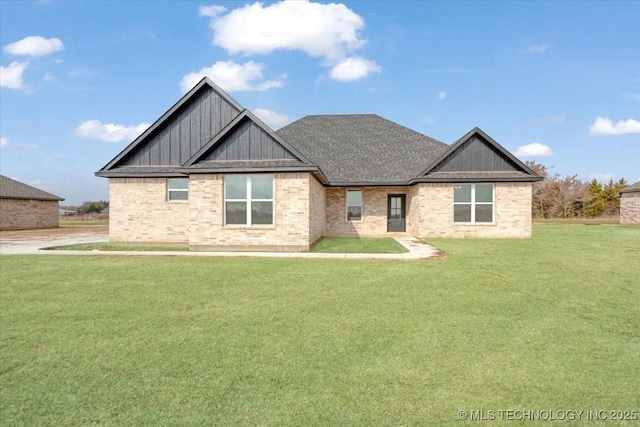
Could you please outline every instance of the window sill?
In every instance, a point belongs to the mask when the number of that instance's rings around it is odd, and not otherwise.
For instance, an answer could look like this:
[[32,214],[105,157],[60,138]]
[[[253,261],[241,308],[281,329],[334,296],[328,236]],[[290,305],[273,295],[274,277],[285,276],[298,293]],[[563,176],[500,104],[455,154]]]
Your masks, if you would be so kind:
[[224,225],[223,227],[224,229],[241,230],[275,230],[277,226],[273,225],[240,225],[232,224],[230,225]]
[[454,222],[453,225],[456,226],[494,226],[497,224],[494,222],[474,222],[476,223],[470,222]]

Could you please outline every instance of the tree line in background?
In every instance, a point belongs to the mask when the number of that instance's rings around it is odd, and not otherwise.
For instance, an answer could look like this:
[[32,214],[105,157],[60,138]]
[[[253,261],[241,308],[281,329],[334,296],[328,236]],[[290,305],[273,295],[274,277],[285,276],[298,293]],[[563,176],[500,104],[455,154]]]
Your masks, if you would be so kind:
[[72,211],[76,211],[78,215],[94,214],[98,214],[102,213],[105,209],[109,207],[109,201],[88,201],[83,203],[79,206],[60,206],[61,209]]
[[526,165],[545,179],[533,184],[532,214],[534,218],[582,218],[611,217],[619,215],[620,204],[619,191],[628,185],[627,181],[623,178],[617,181],[610,180],[606,183],[602,183],[596,179],[586,182],[581,181],[577,176],[562,175],[541,164],[527,160]]

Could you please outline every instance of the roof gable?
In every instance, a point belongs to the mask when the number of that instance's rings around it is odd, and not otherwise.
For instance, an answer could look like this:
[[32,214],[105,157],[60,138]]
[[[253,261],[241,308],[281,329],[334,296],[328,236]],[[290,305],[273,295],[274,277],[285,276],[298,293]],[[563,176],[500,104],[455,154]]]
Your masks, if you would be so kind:
[[120,166],[180,166],[186,162],[236,117],[240,114],[243,108],[212,81],[205,77],[144,132],[103,168],[99,172],[105,172]]
[[187,161],[184,166],[189,167],[201,162],[210,161],[253,161],[276,160],[295,160],[307,165],[312,164],[308,159],[272,130],[252,113],[245,109],[212,139],[206,144]]
[[41,200],[63,201],[65,199],[15,180],[2,175],[0,175],[0,198],[9,199],[18,199]]
[[436,180],[477,179],[484,178],[494,180],[536,180],[543,179],[480,129],[476,127],[453,144],[437,158],[418,176],[417,181],[423,181],[430,178]]

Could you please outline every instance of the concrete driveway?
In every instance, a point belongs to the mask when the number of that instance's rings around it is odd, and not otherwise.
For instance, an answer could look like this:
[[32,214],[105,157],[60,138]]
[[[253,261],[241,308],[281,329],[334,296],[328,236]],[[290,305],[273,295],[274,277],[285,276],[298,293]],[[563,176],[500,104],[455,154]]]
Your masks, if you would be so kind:
[[65,245],[82,243],[103,242],[108,242],[108,226],[94,227],[67,227],[50,229],[32,230],[6,231],[0,231],[0,254],[6,255],[13,254],[31,254],[38,253],[39,249],[51,246]]

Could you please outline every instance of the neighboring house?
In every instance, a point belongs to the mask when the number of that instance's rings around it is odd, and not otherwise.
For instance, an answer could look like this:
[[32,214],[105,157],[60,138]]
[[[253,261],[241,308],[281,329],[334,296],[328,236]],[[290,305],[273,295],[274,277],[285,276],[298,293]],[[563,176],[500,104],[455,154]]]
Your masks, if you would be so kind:
[[58,227],[59,223],[59,202],[64,200],[64,199],[49,193],[4,176],[0,175],[0,230],[12,230],[53,228]]
[[640,224],[640,181],[634,184],[624,188],[619,192],[620,198],[620,224]]
[[325,235],[381,236],[390,233],[407,233],[423,237],[530,237],[532,182],[542,179],[480,129],[474,129],[450,146],[373,114],[307,116],[275,132],[205,77],[150,127],[95,175],[109,178],[110,196],[110,241],[187,242],[193,250],[263,250],[306,251]]
[[64,209],[60,208],[59,211],[59,216],[74,216],[78,215],[78,211],[76,210]]

